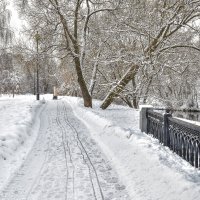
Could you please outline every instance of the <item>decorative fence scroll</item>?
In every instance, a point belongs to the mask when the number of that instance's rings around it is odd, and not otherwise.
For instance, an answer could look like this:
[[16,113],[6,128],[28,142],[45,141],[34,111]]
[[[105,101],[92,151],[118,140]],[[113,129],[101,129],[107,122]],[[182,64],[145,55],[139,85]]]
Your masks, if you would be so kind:
[[147,134],[151,134],[152,136],[156,138],[164,145],[169,147],[172,151],[176,153],[195,167],[200,169],[200,126],[175,118],[172,117],[171,114],[166,113],[165,115],[155,112],[151,109],[152,110],[147,110]]
[[157,138],[162,144],[164,139],[164,137],[163,139],[164,135],[164,119],[162,114],[149,110],[147,113],[147,133],[153,135],[153,137]]

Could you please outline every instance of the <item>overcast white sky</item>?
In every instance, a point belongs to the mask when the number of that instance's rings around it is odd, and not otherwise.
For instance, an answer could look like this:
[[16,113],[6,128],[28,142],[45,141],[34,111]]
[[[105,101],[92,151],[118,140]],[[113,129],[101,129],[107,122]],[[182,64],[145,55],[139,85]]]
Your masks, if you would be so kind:
[[16,9],[14,6],[13,1],[15,0],[8,0],[9,4],[8,8],[11,12],[12,13],[11,22],[11,26],[14,30],[16,34],[14,35],[18,35],[20,31],[20,30],[22,27],[22,20],[20,20]]

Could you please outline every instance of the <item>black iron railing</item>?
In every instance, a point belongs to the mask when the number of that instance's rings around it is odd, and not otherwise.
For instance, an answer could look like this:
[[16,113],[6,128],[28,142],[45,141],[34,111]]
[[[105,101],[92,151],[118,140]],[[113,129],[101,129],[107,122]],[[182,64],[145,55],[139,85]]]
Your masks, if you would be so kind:
[[172,151],[176,153],[191,164],[192,165],[197,168],[200,168],[200,126],[175,118],[172,117],[171,114],[165,113],[167,114],[162,114],[155,112],[151,109],[152,110],[147,110],[147,134],[151,134],[152,136],[156,138],[164,145],[169,147]]
[[147,113],[147,130],[148,134],[150,134],[154,137],[158,139],[159,139],[160,142],[163,143],[163,138],[164,132],[163,134],[164,128],[164,122],[163,115],[159,113],[151,111],[150,109]]

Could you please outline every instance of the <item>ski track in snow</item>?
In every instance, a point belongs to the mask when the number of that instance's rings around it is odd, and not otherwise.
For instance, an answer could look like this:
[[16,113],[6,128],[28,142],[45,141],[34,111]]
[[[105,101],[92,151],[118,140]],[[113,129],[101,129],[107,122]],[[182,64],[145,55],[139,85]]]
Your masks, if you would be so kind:
[[59,101],[49,101],[46,108],[41,115],[41,125],[37,139],[30,153],[22,166],[16,173],[5,189],[0,195],[0,200],[44,200],[48,199],[53,200],[57,199],[62,200],[129,200],[130,198],[126,190],[124,185],[121,184],[116,173],[107,159],[95,142],[90,136],[89,131],[82,122],[77,119],[74,115],[71,108],[67,102],[58,100]]

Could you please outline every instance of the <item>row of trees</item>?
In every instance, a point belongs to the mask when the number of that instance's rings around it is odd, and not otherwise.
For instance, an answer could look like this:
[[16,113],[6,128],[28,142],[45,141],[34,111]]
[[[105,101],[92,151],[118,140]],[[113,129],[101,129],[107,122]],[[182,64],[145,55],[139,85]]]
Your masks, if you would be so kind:
[[[12,14],[8,7],[8,2],[4,0],[0,0],[0,94],[10,94],[21,93],[35,93],[36,87],[36,83],[35,85],[36,79],[35,74],[36,62],[37,58],[36,52],[31,46],[31,44],[24,43],[16,40],[14,30],[10,25],[10,21]],[[45,92],[51,92],[51,88],[50,84],[55,85],[56,83],[56,78],[50,78],[51,71],[54,67],[54,63],[50,61],[49,57],[45,53],[40,56],[42,66],[40,72],[40,84],[41,86],[40,91]]]
[[[162,105],[173,106],[178,106],[197,107],[198,94],[199,66],[199,53],[200,49],[199,32],[200,2],[193,0],[128,0],[124,1],[120,0],[28,0],[18,0],[15,1],[22,18],[27,19],[27,25],[24,29],[23,33],[25,37],[26,45],[21,41],[14,48],[14,57],[19,58],[18,65],[23,66],[24,83],[28,81],[33,92],[34,86],[34,72],[36,60],[35,44],[34,37],[38,30],[40,36],[39,55],[41,79],[41,89],[45,92],[51,91],[52,86],[56,84],[60,88],[60,93],[71,95],[82,96],[86,107],[92,107],[92,98],[104,99],[100,108],[105,109],[115,100],[126,103],[128,106],[137,108],[140,103],[150,103],[159,101]],[[33,41],[27,44],[27,40]]]
[[6,49],[8,42],[9,44],[12,38],[12,33],[9,26],[10,14],[10,12],[6,9],[6,5],[5,1],[1,0],[0,1],[0,84],[1,84],[0,88],[0,92],[6,92],[8,88],[12,87],[10,83],[11,82],[11,75],[12,77],[14,76],[9,74],[12,69],[12,63],[10,55],[7,53]]

